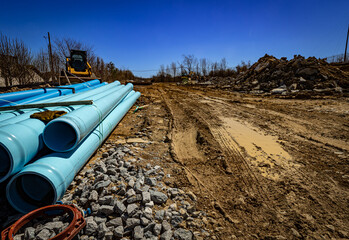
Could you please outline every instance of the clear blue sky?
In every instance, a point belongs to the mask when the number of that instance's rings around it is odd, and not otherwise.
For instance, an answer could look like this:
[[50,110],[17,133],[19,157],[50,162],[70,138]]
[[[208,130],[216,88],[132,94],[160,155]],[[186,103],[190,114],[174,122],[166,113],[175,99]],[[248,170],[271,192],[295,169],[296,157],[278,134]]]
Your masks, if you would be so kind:
[[[160,64],[169,64],[173,61],[180,61],[183,54],[193,54],[199,58],[204,57],[216,62],[225,56],[229,66],[235,66],[243,60],[253,62],[266,53],[279,57],[285,56],[291,59],[295,53],[307,56],[326,57],[344,52],[346,32],[349,22],[349,0],[284,0],[264,1],[260,0],[230,1],[196,1],[184,0],[168,1],[164,0],[154,1],[97,1],[49,1],[13,1],[9,0],[1,2],[0,28],[1,32],[11,37],[17,37],[24,40],[34,53],[46,45],[43,35],[48,31],[55,37],[70,37],[94,46],[96,53],[107,61],[113,61],[117,67],[122,67],[134,70],[158,69]],[[149,76],[156,72],[134,72],[140,76]]]

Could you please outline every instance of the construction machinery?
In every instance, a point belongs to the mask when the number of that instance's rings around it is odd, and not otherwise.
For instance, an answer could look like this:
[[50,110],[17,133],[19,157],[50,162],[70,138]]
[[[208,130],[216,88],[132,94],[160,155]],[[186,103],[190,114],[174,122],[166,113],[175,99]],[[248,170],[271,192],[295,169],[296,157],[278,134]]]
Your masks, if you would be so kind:
[[60,84],[64,83],[81,82],[88,80],[97,79],[95,75],[92,73],[92,69],[90,64],[88,63],[87,58],[87,53],[86,51],[78,50],[70,50],[70,56],[66,57],[66,69],[62,71],[61,70],[60,80]]

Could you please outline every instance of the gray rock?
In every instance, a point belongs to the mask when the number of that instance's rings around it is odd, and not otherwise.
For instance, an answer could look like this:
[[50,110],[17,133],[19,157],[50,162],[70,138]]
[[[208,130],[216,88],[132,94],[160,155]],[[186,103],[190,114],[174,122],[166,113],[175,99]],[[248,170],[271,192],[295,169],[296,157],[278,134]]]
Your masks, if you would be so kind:
[[162,225],[160,224],[155,224],[154,229],[153,227],[153,232],[155,236],[157,236],[161,233]]
[[113,238],[113,232],[107,231],[109,232],[105,233],[105,237],[104,235],[105,240],[112,240]]
[[272,89],[270,92],[273,94],[281,94],[287,91],[287,89],[279,88],[274,88],[276,89]]
[[161,192],[156,191],[152,191],[154,192],[151,192],[151,200],[156,204],[161,204],[166,203],[167,199],[168,199],[167,195]]
[[103,218],[96,216],[95,215],[94,220],[97,224],[98,225],[103,222],[105,223],[107,220],[106,218]]
[[102,152],[102,157],[105,158],[106,158],[110,155],[106,152],[104,152],[103,154]]
[[179,193],[178,189],[176,188],[169,188],[168,191],[171,197],[172,198],[176,197]]
[[146,207],[150,207],[150,208],[154,207],[154,202],[152,201],[149,202],[145,204]]
[[132,189],[134,187],[135,183],[134,179],[131,179],[128,183],[128,184]]
[[149,219],[145,217],[141,217],[140,221],[143,226],[147,226],[149,224],[150,220]]
[[122,218],[118,217],[118,218],[113,219],[107,222],[106,224],[108,227],[111,226],[115,227],[122,226],[123,226],[123,223]]
[[120,215],[127,210],[126,209],[126,208],[124,204],[120,201],[116,201],[115,204],[114,208],[116,212],[120,214]]
[[115,228],[113,234],[114,232],[114,236],[118,238],[124,237],[123,236],[124,230],[123,226],[119,226]]
[[103,162],[99,162],[98,165],[97,163],[95,169],[94,167],[95,170],[100,172],[105,173],[107,172],[107,169],[104,163]]
[[147,178],[149,177],[145,178],[145,183],[148,185],[152,186],[156,186],[157,182],[155,178]]
[[43,229],[43,231],[42,229],[36,237],[36,239],[41,240],[46,240],[50,238],[52,233],[47,229]]
[[171,220],[171,224],[172,226],[177,227],[183,220],[184,219],[180,216],[173,216]]
[[171,230],[166,230],[168,231],[163,232],[160,237],[160,240],[171,240],[173,234]]
[[101,238],[105,236],[105,235],[109,230],[104,222],[103,221],[100,225],[99,223],[98,230],[98,237]]
[[101,181],[95,184],[94,187],[96,190],[100,190],[105,188],[109,186],[111,182],[110,180],[105,180],[107,181]]
[[89,217],[87,218],[86,219],[86,227],[85,232],[87,235],[91,235],[96,232],[98,227],[97,223],[93,220],[93,217]]
[[155,215],[155,219],[161,221],[165,218],[164,217],[165,211],[163,210],[159,210],[157,211],[156,211]]
[[93,213],[97,213],[99,211],[100,207],[100,205],[95,203],[92,203],[91,206],[91,210]]
[[128,197],[135,196],[136,195],[136,191],[135,193],[134,189],[130,188],[126,193],[127,198]]
[[98,192],[96,190],[92,190],[90,194],[89,199],[91,201],[97,201],[98,199]]
[[173,235],[175,239],[184,240],[191,240],[193,239],[193,235],[191,231],[181,228],[175,230]]
[[147,207],[146,206],[143,212],[145,217],[149,219],[153,218],[152,217],[152,214],[153,212],[151,208]]
[[24,239],[24,233],[20,234],[16,234],[13,238],[13,240],[20,240]]
[[107,216],[108,216],[114,212],[114,207],[112,206],[107,205],[104,205],[100,206],[99,212],[106,215]]
[[127,210],[126,210],[128,215],[131,216],[137,211],[138,207],[138,205],[136,204],[130,204],[127,206]]
[[143,239],[143,237],[144,233],[142,228],[140,227],[142,226],[136,226],[133,231],[133,237],[135,240],[139,240]]
[[108,168],[107,172],[105,173],[108,174],[110,176],[116,176],[117,174],[116,170],[113,168]]
[[59,221],[54,221],[56,222],[49,222],[44,225],[45,228],[49,230],[52,230],[57,233],[63,226],[63,222]]
[[126,221],[126,228],[131,229],[135,227],[136,226],[140,225],[140,220],[136,218],[128,218]]
[[98,202],[100,203],[98,204],[105,205],[113,205],[114,203],[114,197],[109,195],[110,196],[106,196],[99,198]]
[[126,186],[123,184],[122,184],[118,186],[119,189],[117,193],[118,195],[123,196],[126,194]]
[[34,239],[35,235],[35,228],[31,227],[27,227],[25,230],[24,234],[24,238],[27,239]]
[[165,232],[169,230],[171,230],[171,226],[165,219],[162,223],[162,231]]
[[142,202],[145,204],[150,202],[151,200],[151,196],[149,192],[142,192]]
[[132,196],[127,199],[127,203],[129,204],[137,202],[137,197],[136,196]]
[[[155,237],[151,231],[147,231],[144,233],[144,237],[147,239],[150,239],[154,237]],[[158,239],[157,236],[156,239]]]

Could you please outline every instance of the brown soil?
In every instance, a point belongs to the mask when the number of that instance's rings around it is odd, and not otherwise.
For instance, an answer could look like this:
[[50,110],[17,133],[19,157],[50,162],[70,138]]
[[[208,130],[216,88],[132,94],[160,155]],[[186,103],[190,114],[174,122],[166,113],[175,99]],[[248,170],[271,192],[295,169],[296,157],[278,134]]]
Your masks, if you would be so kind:
[[[133,143],[133,149],[142,166],[148,163],[159,164],[170,177],[165,178],[165,183],[173,187],[178,187],[197,196],[197,209],[204,210],[207,214],[198,225],[191,226],[199,231],[204,229],[217,239],[332,239],[349,238],[349,228],[349,101],[345,98],[327,98],[312,100],[296,100],[256,97],[217,90],[207,91],[203,88],[190,88],[173,85],[136,86],[142,95],[137,104],[145,107],[134,114],[129,113],[119,125],[107,142]],[[146,142],[150,142],[145,148],[138,145]]]

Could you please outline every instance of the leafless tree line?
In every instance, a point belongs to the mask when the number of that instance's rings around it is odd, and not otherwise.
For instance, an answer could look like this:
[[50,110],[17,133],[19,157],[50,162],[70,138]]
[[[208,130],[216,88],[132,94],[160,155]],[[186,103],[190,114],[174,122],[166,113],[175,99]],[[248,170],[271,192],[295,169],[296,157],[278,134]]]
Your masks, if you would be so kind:
[[[131,71],[118,69],[112,62],[107,63],[100,57],[96,56],[93,46],[81,42],[70,38],[62,38],[64,39],[55,38],[52,42],[52,62],[53,68],[51,73],[50,61],[48,47],[43,47],[38,53],[33,54],[26,44],[23,41],[16,38],[10,38],[1,33],[0,34],[0,76],[4,79],[6,87],[10,87],[17,84],[24,85],[35,82],[35,76],[42,78],[45,82],[56,81],[62,69],[65,69],[66,57],[70,55],[70,50],[74,49],[87,51],[87,59],[90,64],[95,75],[106,81],[130,79],[134,77]],[[53,74],[54,79],[51,78]]]
[[241,72],[245,71],[251,66],[250,62],[246,63],[242,61],[239,65],[234,68],[229,68],[226,59],[222,58],[219,62],[212,62],[206,58],[202,58],[198,59],[193,55],[183,55],[183,58],[181,62],[173,62],[168,65],[160,65],[160,69],[156,76],[152,77],[157,81],[181,81],[183,76],[190,76],[196,80],[201,81],[205,81],[209,77],[220,77],[235,76]]
[[33,76],[32,70],[31,72],[29,68],[25,68],[21,67],[29,64],[34,60],[30,51],[23,42],[17,39],[11,39],[4,35],[0,33],[0,72],[1,76],[4,80],[6,86],[12,86],[16,80],[19,84],[26,84],[30,81]]

